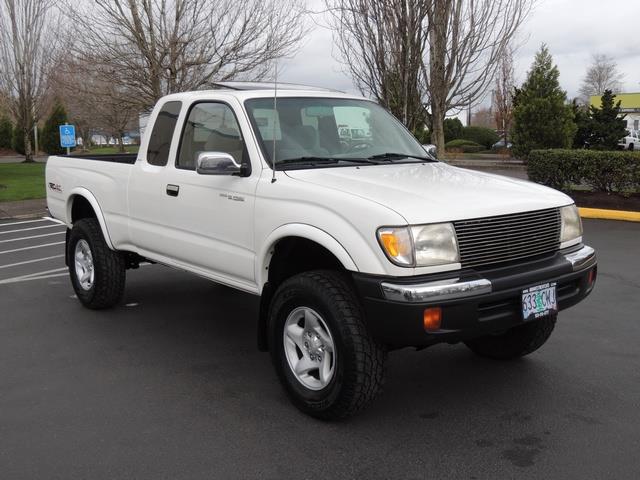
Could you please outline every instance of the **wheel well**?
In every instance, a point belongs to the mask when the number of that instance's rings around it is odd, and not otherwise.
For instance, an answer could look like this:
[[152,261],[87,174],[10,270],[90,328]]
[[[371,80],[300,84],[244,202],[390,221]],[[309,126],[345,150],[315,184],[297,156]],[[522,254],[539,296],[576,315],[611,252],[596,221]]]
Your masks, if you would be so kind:
[[308,271],[321,269],[325,270],[346,271],[345,267],[328,249],[313,241],[300,237],[287,237],[278,241],[274,248],[268,267],[268,280],[263,289],[261,299],[258,329],[258,346],[261,351],[268,351],[268,344],[267,340],[268,332],[268,313],[271,300],[279,285],[287,279],[295,275]]
[[79,220],[85,218],[97,218],[97,215],[89,201],[84,197],[80,195],[75,195],[72,201],[73,201],[71,211],[71,223],[74,223]]

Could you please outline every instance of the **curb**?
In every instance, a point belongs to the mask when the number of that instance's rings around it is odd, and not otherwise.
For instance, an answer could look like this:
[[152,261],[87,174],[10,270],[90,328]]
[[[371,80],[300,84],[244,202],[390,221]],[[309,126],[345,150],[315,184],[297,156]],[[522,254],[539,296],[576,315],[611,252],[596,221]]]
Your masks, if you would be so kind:
[[579,207],[579,212],[581,217],[586,218],[594,219],[617,220],[635,222],[640,222],[640,212],[616,210],[600,209]]

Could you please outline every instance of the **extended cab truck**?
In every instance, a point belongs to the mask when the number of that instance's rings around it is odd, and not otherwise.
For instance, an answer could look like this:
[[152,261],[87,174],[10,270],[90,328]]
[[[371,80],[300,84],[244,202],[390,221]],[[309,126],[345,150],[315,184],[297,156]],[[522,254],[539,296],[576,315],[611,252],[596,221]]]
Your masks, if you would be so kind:
[[[120,301],[125,284],[125,271],[145,259],[187,271],[261,297],[258,337],[260,348],[270,351],[275,368],[290,398],[303,411],[321,418],[347,417],[367,404],[380,389],[387,350],[408,346],[421,348],[438,343],[464,342],[479,356],[510,360],[537,350],[551,335],[558,311],[576,304],[592,291],[596,275],[595,251],[582,243],[582,223],[570,197],[534,183],[451,167],[432,158],[396,119],[375,103],[359,97],[317,89],[278,88],[276,101],[273,87],[228,85],[226,89],[176,94],[162,98],[153,110],[138,156],[50,157],[45,170],[50,214],[67,224],[66,258],[73,287],[81,303],[93,309],[112,307]],[[341,123],[372,132],[356,144],[344,145],[337,130]]]

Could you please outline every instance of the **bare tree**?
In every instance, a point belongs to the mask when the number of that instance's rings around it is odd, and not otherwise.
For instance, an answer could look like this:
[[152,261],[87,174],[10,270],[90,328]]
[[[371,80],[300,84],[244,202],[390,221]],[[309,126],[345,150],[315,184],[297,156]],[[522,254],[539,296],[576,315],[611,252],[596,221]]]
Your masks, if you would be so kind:
[[444,151],[444,138],[443,123],[446,115],[479,102],[493,82],[500,63],[511,41],[529,13],[536,0],[325,0],[330,11],[341,58],[361,91],[372,95],[388,108],[410,128],[414,128],[416,122],[427,120],[430,127],[432,140],[440,151]]
[[337,45],[341,60],[362,93],[371,95],[404,123],[412,131],[425,124],[425,111],[422,100],[424,93],[421,89],[420,80],[422,61],[427,39],[425,29],[423,25],[429,0],[326,0]]
[[594,54],[592,57],[592,63],[588,68],[579,91],[581,99],[587,104],[591,95],[602,95],[605,90],[610,90],[615,93],[621,92],[623,87],[624,74],[619,72],[616,61],[610,56],[603,54]]
[[495,124],[500,132],[506,147],[513,120],[513,99],[515,86],[514,73],[513,56],[511,50],[507,49],[499,62],[498,71],[496,76],[495,87],[493,98],[493,107],[495,115]]
[[3,0],[0,4],[0,89],[4,91],[8,105],[18,125],[22,125],[25,148],[25,162],[33,162],[33,154],[31,142],[31,134],[41,115],[49,73],[54,64],[54,54],[60,37],[57,33],[60,23],[54,8],[56,0]]
[[293,51],[302,35],[302,12],[297,0],[247,0],[243,2],[232,0],[84,0],[77,6],[69,5],[80,34],[76,40],[81,59],[93,65],[97,74],[109,83],[118,85],[131,94],[129,100],[141,109],[148,109],[162,96],[173,92],[206,88],[216,81],[226,80],[242,76],[258,77],[269,69],[271,61]]
[[431,0],[428,12],[429,49],[423,72],[425,86],[428,93],[432,125],[432,140],[440,151],[444,150],[443,122],[447,112],[458,110],[471,105],[482,99],[488,88],[493,82],[501,61],[518,30],[530,12],[535,0]]
[[71,59],[57,69],[52,79],[53,89],[58,92],[67,91],[72,91],[73,95],[65,97],[65,102],[69,115],[83,139],[83,146],[87,148],[92,135],[98,132],[116,140],[120,151],[124,151],[123,138],[127,130],[131,128],[137,119],[140,111],[134,99],[135,94],[127,86],[110,81],[94,68],[95,61],[88,61],[84,59]]

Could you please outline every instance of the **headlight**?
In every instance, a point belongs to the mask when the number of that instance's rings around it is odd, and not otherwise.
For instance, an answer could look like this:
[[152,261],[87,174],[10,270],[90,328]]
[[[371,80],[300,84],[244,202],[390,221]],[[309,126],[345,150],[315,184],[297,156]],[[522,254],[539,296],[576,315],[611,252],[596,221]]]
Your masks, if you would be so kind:
[[578,209],[575,204],[560,208],[561,220],[561,232],[560,239],[561,243],[567,242],[581,237],[583,232],[582,225]]
[[383,227],[378,230],[378,238],[385,254],[396,265],[408,267],[419,266],[432,266],[459,262],[459,255],[454,227],[449,223],[422,225],[407,227]]

